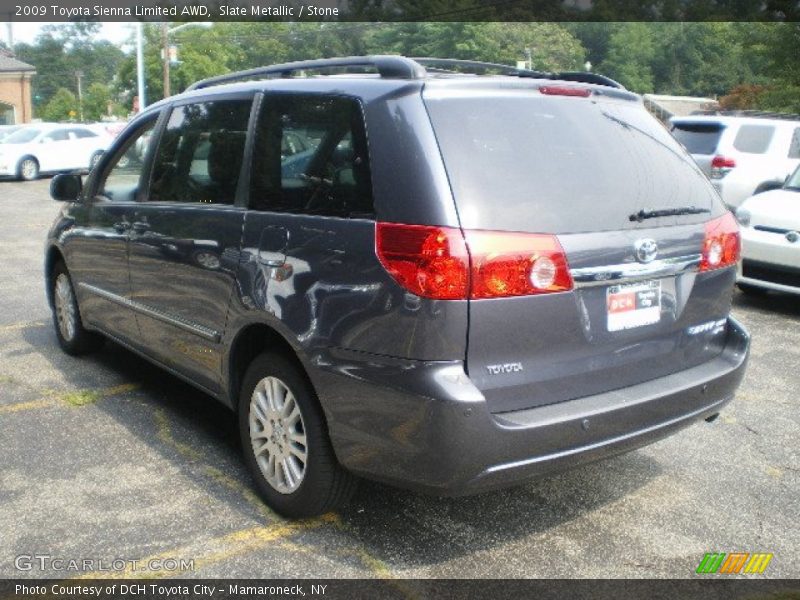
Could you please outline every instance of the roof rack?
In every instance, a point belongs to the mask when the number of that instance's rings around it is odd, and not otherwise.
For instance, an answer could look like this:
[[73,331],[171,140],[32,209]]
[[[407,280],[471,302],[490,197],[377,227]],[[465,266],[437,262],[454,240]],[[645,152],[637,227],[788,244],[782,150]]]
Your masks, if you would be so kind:
[[741,110],[703,110],[693,111],[690,115],[705,116],[721,116],[744,117],[783,120],[796,121],[800,121],[800,114],[772,112],[756,110],[743,109]]
[[465,73],[479,74],[496,71],[503,75],[530,78],[571,81],[603,85],[620,89],[624,89],[621,84],[604,76],[586,72],[573,72],[551,73],[518,68],[507,65],[487,62],[423,57],[424,58],[410,58],[394,55],[375,55],[309,60],[280,64],[240,71],[213,77],[196,82],[188,87],[186,91],[196,90],[238,81],[256,78],[288,78],[296,73],[304,71],[323,71],[337,69],[353,69],[374,68],[382,78],[397,79],[422,79],[427,75],[426,66],[434,73]]
[[186,91],[196,90],[223,84],[253,78],[287,78],[300,71],[312,70],[316,71],[333,69],[374,68],[382,78],[401,79],[419,79],[425,77],[425,69],[413,60],[401,56],[387,55],[377,55],[309,60],[280,64],[240,71],[213,77],[196,82],[188,87]]
[[424,67],[430,67],[437,72],[442,72],[442,67],[451,67],[455,69],[462,69],[482,72],[497,71],[503,75],[531,78],[570,81],[601,85],[621,89],[625,89],[622,85],[614,80],[599,74],[588,72],[544,72],[514,67],[496,63],[466,60],[423,57],[415,57],[411,59]]

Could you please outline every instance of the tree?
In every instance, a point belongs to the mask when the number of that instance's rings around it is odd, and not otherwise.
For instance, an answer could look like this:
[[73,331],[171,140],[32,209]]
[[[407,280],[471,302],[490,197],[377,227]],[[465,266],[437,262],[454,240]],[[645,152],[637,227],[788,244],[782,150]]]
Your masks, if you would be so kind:
[[116,74],[124,54],[120,48],[105,40],[97,40],[100,23],[82,22],[45,26],[33,44],[15,44],[15,52],[19,59],[29,63],[36,67],[37,75],[33,78],[32,87],[33,96],[41,98],[38,104],[47,104],[61,87],[77,93],[77,84],[76,71],[82,71],[83,86],[87,87],[96,82],[108,84]]
[[652,64],[656,51],[651,29],[646,23],[627,23],[610,36],[607,55],[600,66],[600,70],[605,74],[617,80],[627,88],[640,93],[652,92],[654,88],[654,81]]
[[88,86],[83,98],[83,110],[86,121],[96,121],[101,119],[108,114],[108,107],[112,100],[110,88],[106,85],[98,82],[95,82]]
[[76,96],[69,90],[65,88],[59,88],[43,108],[42,113],[42,118],[47,121],[62,121],[76,118],[78,111],[78,101]]

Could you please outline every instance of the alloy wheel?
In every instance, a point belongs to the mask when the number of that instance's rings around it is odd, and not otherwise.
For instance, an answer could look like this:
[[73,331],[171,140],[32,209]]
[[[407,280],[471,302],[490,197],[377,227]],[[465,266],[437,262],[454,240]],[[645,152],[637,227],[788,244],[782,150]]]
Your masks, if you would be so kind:
[[67,275],[62,273],[56,278],[54,298],[56,316],[60,332],[63,338],[68,342],[74,338],[77,324],[74,297],[71,284]]
[[308,460],[308,450],[302,413],[293,393],[283,381],[275,377],[269,376],[259,381],[252,394],[249,409],[249,429],[251,444],[256,461],[262,474],[271,487],[283,494],[291,494],[299,488],[305,477]]

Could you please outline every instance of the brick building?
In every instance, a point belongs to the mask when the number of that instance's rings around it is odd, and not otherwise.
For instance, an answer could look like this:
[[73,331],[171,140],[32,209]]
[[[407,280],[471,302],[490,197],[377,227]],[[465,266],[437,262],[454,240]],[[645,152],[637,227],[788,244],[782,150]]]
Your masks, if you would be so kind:
[[35,67],[10,56],[0,53],[0,125],[27,123],[31,121],[32,115],[31,92],[31,80],[35,72]]

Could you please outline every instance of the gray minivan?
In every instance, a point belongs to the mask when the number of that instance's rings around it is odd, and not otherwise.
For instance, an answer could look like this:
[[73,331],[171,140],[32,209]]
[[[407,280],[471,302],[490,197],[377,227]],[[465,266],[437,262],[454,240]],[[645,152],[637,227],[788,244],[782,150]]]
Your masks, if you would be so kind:
[[438,494],[460,495],[520,482],[536,475],[637,448],[718,413],[742,380],[749,349],[749,334],[729,315],[740,241],[735,221],[689,155],[643,107],[640,98],[602,76],[584,73],[550,74],[455,60],[374,56],[289,63],[217,77],[150,107],[132,121],[86,180],[64,174],[52,180],[52,196],[67,203],[48,235],[45,274],[58,342],[70,354],[86,353],[108,337],[182,378],[237,411],[246,461],[264,501],[282,514],[296,517],[321,513],[346,501],[358,476]]

